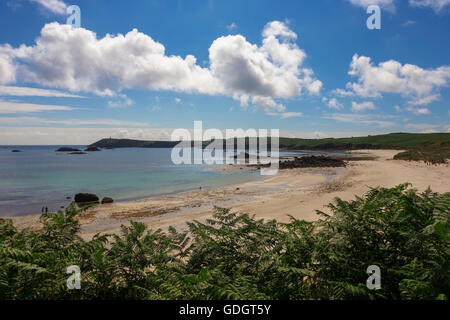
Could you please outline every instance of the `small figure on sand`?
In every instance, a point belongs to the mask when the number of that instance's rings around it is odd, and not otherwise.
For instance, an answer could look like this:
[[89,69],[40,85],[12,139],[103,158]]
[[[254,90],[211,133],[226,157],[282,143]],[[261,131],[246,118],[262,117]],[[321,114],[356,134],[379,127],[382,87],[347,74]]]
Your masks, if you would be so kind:
[[44,205],[41,210],[42,215],[43,214],[45,209]]
[[48,207],[45,207],[45,213],[48,213]]

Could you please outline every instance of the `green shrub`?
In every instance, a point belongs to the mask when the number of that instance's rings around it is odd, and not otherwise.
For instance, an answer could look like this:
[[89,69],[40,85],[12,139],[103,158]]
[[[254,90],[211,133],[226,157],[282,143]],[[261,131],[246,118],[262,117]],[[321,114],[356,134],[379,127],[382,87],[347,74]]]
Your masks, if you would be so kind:
[[[217,207],[214,217],[204,222],[188,222],[188,231],[181,233],[172,228],[167,232],[147,230],[144,224],[136,222],[122,228],[121,234],[96,236],[90,242],[78,237],[79,227],[76,217],[78,211],[74,208],[41,216],[45,227],[41,231],[17,230],[10,220],[0,221],[0,299],[418,299],[448,299],[450,292],[450,247],[449,243],[450,215],[450,193],[438,194],[428,191],[419,193],[405,184],[389,189],[377,188],[352,201],[344,201],[338,198],[330,205],[331,215],[318,211],[322,219],[316,222],[307,222],[293,219],[288,223],[258,220],[246,215],[237,214]],[[81,290],[68,290],[66,268],[71,265],[79,265],[82,275]],[[378,265],[381,269],[381,289],[372,291],[366,287],[368,265]]]

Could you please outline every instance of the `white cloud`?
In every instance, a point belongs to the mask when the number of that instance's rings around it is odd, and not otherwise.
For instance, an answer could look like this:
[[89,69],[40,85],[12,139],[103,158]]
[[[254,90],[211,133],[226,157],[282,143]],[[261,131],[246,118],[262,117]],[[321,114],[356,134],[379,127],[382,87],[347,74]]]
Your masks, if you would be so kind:
[[450,0],[409,0],[410,5],[416,7],[429,7],[433,8],[436,12],[438,12],[443,9],[443,8],[449,4],[450,4]]
[[356,103],[358,102],[352,102],[352,111],[357,112],[359,112],[369,110],[375,110],[376,108],[373,102],[367,101],[369,102]]
[[0,100],[0,114],[10,114],[27,113],[31,113],[49,111],[69,111],[74,109],[74,108],[66,106],[49,105],[45,105],[25,103],[20,103]]
[[343,106],[336,98],[333,98],[329,100],[327,104],[329,108],[340,110]]
[[257,106],[257,110],[264,111],[268,112],[272,110],[279,112],[282,112],[286,110],[286,108],[284,105],[276,103],[273,99],[266,97],[254,96],[251,102]]
[[430,110],[426,108],[415,108],[409,107],[405,109],[415,114],[416,115],[426,115],[431,114]]
[[83,98],[82,96],[78,95],[71,94],[59,91],[53,90],[44,89],[27,87],[7,86],[0,86],[0,96],[28,96],[51,97],[58,97],[79,98]]
[[403,65],[397,61],[391,60],[383,62],[376,66],[371,62],[371,58],[355,54],[352,59],[349,74],[358,78],[358,82],[346,84],[348,88],[353,90],[358,95],[364,97],[381,97],[381,93],[397,93],[413,100],[418,100],[422,99],[422,103],[431,97],[437,95],[433,92],[448,85],[448,81],[450,78],[450,66],[442,66],[438,68],[426,70],[415,65],[407,64]]
[[125,108],[131,106],[135,104],[133,100],[129,98],[124,94],[118,94],[114,100],[108,102],[108,106],[112,108]]
[[300,95],[304,89],[311,94],[316,94],[320,92],[322,84],[319,80],[315,79],[312,70],[307,68],[300,68],[307,54],[293,42],[298,36],[283,23],[275,20],[264,27],[262,46],[252,44],[241,35],[221,37],[215,40],[209,49],[212,74],[223,84],[226,92],[239,98],[251,96],[258,97],[285,98]]
[[232,24],[226,26],[226,28],[230,31],[235,30],[237,28],[237,24],[234,22],[230,23]]
[[353,92],[338,88],[338,89],[333,90],[332,93],[338,96],[343,97],[353,97],[355,94]]
[[403,110],[397,105],[393,108],[395,108],[396,112],[400,112]]
[[[135,89],[164,90],[215,95],[222,94],[232,96],[244,105],[243,101],[267,101],[260,109],[269,105],[269,99],[288,98],[300,95],[305,92],[311,94],[319,94],[323,82],[316,79],[311,69],[302,67],[306,54],[295,42],[297,35],[282,22],[272,21],[264,27],[262,45],[249,43],[241,34],[217,38],[209,48],[210,68],[204,68],[198,65],[194,56],[188,55],[184,58],[173,55],[167,56],[163,45],[135,29],[124,35],[107,35],[99,40],[94,32],[81,28],[75,28],[55,22],[45,25],[33,46],[23,45],[15,49],[7,45],[0,46],[0,68],[7,71],[1,73],[0,82],[4,84],[14,82],[17,74],[24,81],[50,87],[67,89],[73,92],[92,92],[99,95],[115,97],[122,89]],[[281,108],[279,103],[270,103],[277,109]]]
[[179,104],[181,101],[181,99],[176,97],[175,100],[174,98],[175,103]]
[[16,81],[16,67],[13,62],[13,58],[11,54],[14,50],[11,46],[7,45],[0,45],[0,84],[5,84],[12,83]]
[[395,123],[391,121],[387,121],[379,119],[375,115],[359,114],[339,114],[336,113],[332,114],[323,116],[324,119],[331,119],[340,122],[357,124],[372,125],[383,127],[391,127],[395,125]]
[[29,1],[37,3],[39,4],[46,9],[54,13],[59,14],[64,14],[66,13],[67,5],[64,1],[58,0],[31,0]]

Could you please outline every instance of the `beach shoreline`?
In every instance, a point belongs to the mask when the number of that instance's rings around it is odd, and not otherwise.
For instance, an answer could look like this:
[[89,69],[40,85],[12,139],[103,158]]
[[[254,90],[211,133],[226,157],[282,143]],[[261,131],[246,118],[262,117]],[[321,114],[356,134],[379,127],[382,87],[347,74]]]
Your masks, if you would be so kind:
[[[289,222],[289,216],[304,220],[313,221],[319,219],[316,210],[327,211],[326,207],[336,196],[348,201],[361,196],[373,187],[392,187],[401,183],[409,182],[420,191],[424,191],[429,185],[434,192],[449,192],[450,170],[449,165],[429,165],[419,162],[410,162],[392,159],[399,150],[355,150],[351,153],[370,155],[374,160],[349,161],[346,168],[301,168],[281,170],[278,175],[265,179],[227,186],[181,192],[174,194],[128,201],[123,201],[91,208],[80,215],[81,236],[88,240],[98,233],[116,233],[120,231],[120,226],[129,224],[130,220],[143,222],[151,229],[166,229],[171,226],[181,230],[186,228],[186,222],[194,220],[202,221],[212,216],[215,206],[229,208],[236,211],[253,215],[257,218],[272,219],[282,222]],[[33,229],[40,229],[39,215],[11,217],[18,228],[29,227]]]

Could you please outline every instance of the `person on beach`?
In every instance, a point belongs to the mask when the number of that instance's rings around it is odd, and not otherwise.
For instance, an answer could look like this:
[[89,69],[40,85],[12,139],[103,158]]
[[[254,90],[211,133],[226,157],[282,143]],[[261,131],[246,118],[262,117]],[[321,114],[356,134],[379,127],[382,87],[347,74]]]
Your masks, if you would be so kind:
[[42,215],[44,212],[44,208],[45,210],[44,205],[41,210]]
[[48,207],[45,207],[45,213],[48,213]]

